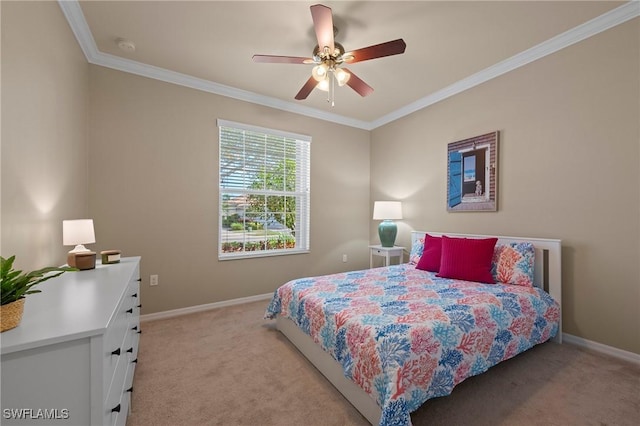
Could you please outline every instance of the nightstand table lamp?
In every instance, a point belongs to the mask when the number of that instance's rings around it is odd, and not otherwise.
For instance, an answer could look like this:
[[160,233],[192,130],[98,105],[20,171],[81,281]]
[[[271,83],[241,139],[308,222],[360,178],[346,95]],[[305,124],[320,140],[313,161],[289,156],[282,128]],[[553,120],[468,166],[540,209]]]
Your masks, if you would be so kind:
[[402,219],[402,206],[400,201],[376,201],[374,204],[373,220],[382,220],[378,227],[379,236],[382,247],[393,247],[394,245],[397,233],[397,225],[392,221],[395,219]]
[[96,253],[86,248],[83,244],[96,243],[93,223],[93,219],[80,219],[78,220],[63,220],[63,245],[72,246],[76,246],[68,253],[67,264],[72,267],[75,267],[81,270],[94,269],[95,267]]

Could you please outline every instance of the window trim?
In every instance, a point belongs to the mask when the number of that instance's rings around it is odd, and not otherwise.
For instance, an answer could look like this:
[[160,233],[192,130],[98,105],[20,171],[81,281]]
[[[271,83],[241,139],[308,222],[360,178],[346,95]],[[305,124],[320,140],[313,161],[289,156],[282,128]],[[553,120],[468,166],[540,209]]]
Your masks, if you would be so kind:
[[[266,128],[258,126],[235,122],[218,118],[217,120],[218,134],[218,186],[218,244],[217,248],[218,254],[218,260],[225,261],[230,260],[288,255],[304,254],[310,252],[310,218],[311,214],[310,207],[310,165],[311,159],[310,154],[312,138],[309,136],[281,130]],[[233,253],[222,253],[222,232],[223,202],[222,197],[225,192],[221,186],[220,175],[221,171],[220,167],[222,163],[222,153],[220,135],[220,128],[225,127],[241,130],[259,133],[291,139],[301,142],[306,142],[305,150],[308,151],[304,159],[308,164],[302,166],[306,168],[307,178],[306,203],[300,206],[296,206],[296,213],[300,215],[301,233],[300,237],[304,247],[300,248],[251,251],[245,251]],[[301,167],[300,161],[296,161],[296,168]],[[238,192],[234,190],[231,192]]]

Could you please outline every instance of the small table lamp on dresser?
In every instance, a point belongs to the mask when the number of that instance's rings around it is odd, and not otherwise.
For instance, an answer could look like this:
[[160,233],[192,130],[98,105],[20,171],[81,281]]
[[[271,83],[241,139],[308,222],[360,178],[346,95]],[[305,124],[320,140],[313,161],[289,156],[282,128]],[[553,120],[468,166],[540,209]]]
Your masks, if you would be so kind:
[[375,201],[374,205],[373,218],[375,220],[382,220],[378,227],[379,236],[382,247],[393,247],[394,245],[397,233],[397,225],[392,221],[395,219],[402,219],[402,206],[400,201]]
[[90,244],[96,242],[93,221],[92,219],[79,219],[77,220],[63,220],[63,245],[72,246],[76,246],[68,253],[67,264],[72,267],[75,267],[81,270],[94,269],[95,267],[96,253],[86,248],[83,244]]

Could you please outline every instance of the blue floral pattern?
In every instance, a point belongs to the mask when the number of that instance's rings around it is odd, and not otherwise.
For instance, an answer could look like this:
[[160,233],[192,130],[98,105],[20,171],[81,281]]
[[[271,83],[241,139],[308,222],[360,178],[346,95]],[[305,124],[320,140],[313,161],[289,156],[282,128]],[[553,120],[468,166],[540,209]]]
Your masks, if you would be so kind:
[[559,327],[560,308],[556,301],[541,289],[518,285],[488,284],[437,278],[434,273],[416,269],[412,263],[291,281],[277,289],[264,315],[273,320],[278,314],[290,319],[341,364],[345,375],[372,397],[382,409],[381,426],[411,424],[410,413],[418,408],[428,399],[450,394],[456,384],[555,336]]

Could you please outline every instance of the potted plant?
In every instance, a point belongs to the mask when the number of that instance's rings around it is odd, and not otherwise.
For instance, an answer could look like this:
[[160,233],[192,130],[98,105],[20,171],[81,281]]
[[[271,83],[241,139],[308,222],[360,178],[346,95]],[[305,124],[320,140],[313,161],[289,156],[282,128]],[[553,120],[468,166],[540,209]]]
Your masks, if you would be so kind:
[[60,275],[68,271],[77,271],[78,269],[70,267],[48,267],[26,273],[20,270],[14,270],[13,266],[15,255],[6,259],[0,256],[1,263],[0,268],[0,333],[18,326],[23,315],[25,295],[42,292],[40,290],[32,288],[43,282]]

